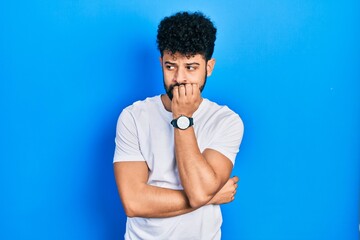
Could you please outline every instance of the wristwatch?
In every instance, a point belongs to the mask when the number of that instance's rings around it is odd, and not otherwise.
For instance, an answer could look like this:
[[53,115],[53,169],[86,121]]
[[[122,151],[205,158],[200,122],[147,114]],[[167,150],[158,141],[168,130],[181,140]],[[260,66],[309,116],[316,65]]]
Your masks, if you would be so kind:
[[173,127],[178,128],[182,130],[184,130],[192,126],[193,124],[193,118],[190,118],[186,116],[182,115],[176,119],[174,119],[171,121],[171,125],[172,123]]

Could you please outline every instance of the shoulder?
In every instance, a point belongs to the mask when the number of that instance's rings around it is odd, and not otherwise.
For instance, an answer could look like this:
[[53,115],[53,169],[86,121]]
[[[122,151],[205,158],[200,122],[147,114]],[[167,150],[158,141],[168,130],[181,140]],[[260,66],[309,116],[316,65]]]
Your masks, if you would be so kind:
[[134,114],[147,110],[149,110],[158,106],[159,101],[161,101],[159,94],[158,96],[150,97],[149,97],[144,100],[137,101],[123,109],[123,111],[125,111]]
[[140,118],[140,120],[152,113],[158,109],[159,109],[159,101],[161,102],[160,96],[156,96],[152,97],[149,97],[144,100],[137,101],[130,105],[124,108],[121,112],[119,117],[118,118],[118,124],[122,122],[124,123],[133,122],[137,122]]
[[207,115],[207,118],[211,119],[212,121],[225,126],[230,127],[234,127],[242,129],[244,128],[243,122],[240,116],[234,111],[227,106],[225,105],[220,105],[214,102],[207,99],[204,99],[204,106],[205,104],[204,111],[204,115]]
[[199,123],[199,129],[205,132],[205,138],[209,139],[208,143],[206,147],[217,151],[221,153],[229,159],[234,163],[238,151],[243,137],[244,129],[243,121],[237,113],[225,105],[220,105],[214,102],[205,99],[205,104],[202,113],[201,119]]
[[123,115],[130,115],[132,118],[137,119],[141,119],[146,118],[150,115],[152,115],[156,113],[161,112],[161,107],[162,105],[160,95],[152,97],[150,97],[146,98],[145,100],[137,101],[123,109],[120,115],[120,119]]

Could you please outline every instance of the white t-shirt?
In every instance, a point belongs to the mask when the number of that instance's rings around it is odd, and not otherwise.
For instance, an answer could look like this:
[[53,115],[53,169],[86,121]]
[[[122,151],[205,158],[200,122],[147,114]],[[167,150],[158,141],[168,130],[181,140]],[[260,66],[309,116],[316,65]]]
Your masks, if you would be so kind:
[[[146,161],[149,168],[149,175],[148,184],[161,187],[178,190],[183,190],[180,180],[175,159],[174,144],[174,130],[170,122],[173,118],[172,113],[165,110],[160,95],[133,103],[122,111],[118,120],[116,132],[114,162],[129,161]],[[146,239],[167,240],[188,239],[220,239],[222,219],[221,211],[219,205],[207,205],[190,213],[168,218],[127,218],[125,239]],[[207,148],[217,150],[228,158],[234,163],[243,135],[243,124],[239,116],[226,106],[220,106],[204,98],[197,111],[193,114],[194,124],[194,129],[200,151],[202,152]]]

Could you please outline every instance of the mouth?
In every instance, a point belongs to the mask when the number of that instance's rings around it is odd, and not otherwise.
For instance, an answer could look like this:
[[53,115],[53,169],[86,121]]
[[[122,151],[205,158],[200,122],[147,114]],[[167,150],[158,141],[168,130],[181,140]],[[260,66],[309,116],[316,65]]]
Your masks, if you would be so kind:
[[177,83],[175,84],[170,86],[168,90],[167,89],[166,93],[170,99],[171,101],[173,97],[173,91],[174,87],[182,85],[185,85],[185,83]]
[[170,86],[169,91],[171,91],[172,92],[174,88],[174,87],[178,86],[185,85],[185,83],[177,83],[175,84]]

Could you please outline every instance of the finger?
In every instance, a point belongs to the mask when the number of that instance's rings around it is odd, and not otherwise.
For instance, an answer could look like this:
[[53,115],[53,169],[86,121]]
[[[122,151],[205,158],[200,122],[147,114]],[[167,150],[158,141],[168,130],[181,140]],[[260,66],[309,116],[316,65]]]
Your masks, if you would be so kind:
[[239,186],[238,185],[236,182],[234,185],[235,189]]
[[179,87],[177,86],[176,85],[173,89],[173,98],[178,99],[179,97]]
[[179,97],[181,97],[185,96],[185,84],[184,86],[183,84],[179,86]]
[[201,91],[200,90],[200,88],[198,83],[193,83],[192,85],[194,89],[195,90]]
[[193,95],[197,95],[196,96],[200,95],[200,89],[198,84],[197,83],[193,83],[195,84],[192,84],[192,87]]
[[189,96],[193,95],[193,89],[192,84],[187,84],[185,85],[186,95]]
[[238,182],[239,180],[240,179],[236,176],[235,175],[232,179],[234,183],[234,184]]

